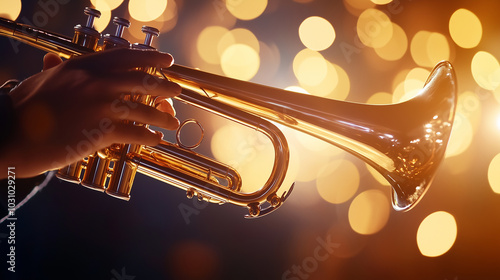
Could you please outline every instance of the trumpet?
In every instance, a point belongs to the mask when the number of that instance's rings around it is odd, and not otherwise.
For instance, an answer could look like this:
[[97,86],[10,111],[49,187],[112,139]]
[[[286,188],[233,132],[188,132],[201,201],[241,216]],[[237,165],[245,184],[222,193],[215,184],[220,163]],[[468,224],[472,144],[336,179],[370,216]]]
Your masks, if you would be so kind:
[[[136,171],[184,190],[188,197],[220,204],[228,203],[248,208],[247,218],[260,217],[274,211],[282,205],[293,190],[293,186],[283,186],[289,160],[289,149],[285,136],[272,122],[278,123],[321,139],[356,156],[377,170],[391,185],[391,195],[393,208],[398,211],[407,211],[417,204],[428,189],[445,154],[454,118],[457,99],[455,74],[452,65],[445,60],[435,66],[418,96],[401,103],[385,105],[371,105],[328,99],[284,90],[221,76],[175,64],[167,69],[141,69],[162,79],[168,79],[181,85],[183,91],[176,99],[182,102],[208,111],[259,131],[269,138],[274,147],[274,161],[271,174],[261,189],[247,193],[241,191],[242,181],[238,171],[228,165],[194,152],[195,146],[185,146],[181,142],[171,143],[163,140],[156,146],[117,144],[59,170],[56,177],[80,184],[105,193],[128,201]],[[87,25],[76,25],[73,38],[0,18],[0,34],[20,41],[68,59],[72,57],[116,47],[150,48],[153,37],[160,35],[157,29],[145,26],[141,29],[147,35],[143,44],[131,44],[122,37],[123,29],[129,26],[129,20],[114,17],[113,22],[118,26],[115,35],[107,34],[103,36],[93,28],[94,17],[100,17],[100,11],[86,7],[85,12],[88,16]],[[153,96],[144,95],[129,97],[134,101],[152,105]]]

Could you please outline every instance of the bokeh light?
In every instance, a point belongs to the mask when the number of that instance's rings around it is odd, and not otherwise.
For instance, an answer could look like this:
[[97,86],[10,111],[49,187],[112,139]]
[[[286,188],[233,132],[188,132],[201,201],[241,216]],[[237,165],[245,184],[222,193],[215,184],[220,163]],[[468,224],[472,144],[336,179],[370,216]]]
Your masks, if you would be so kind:
[[500,84],[500,65],[497,59],[491,53],[484,51],[478,51],[474,56],[472,60],[471,67],[472,76],[478,85],[483,88],[489,90],[493,90],[497,88]]
[[408,47],[408,40],[405,32],[398,24],[392,23],[393,34],[390,39],[385,45],[381,47],[375,48],[376,54],[385,60],[390,61],[395,61],[401,59],[406,52]]
[[488,170],[488,181],[491,188],[495,193],[500,194],[500,153],[499,153],[492,159],[489,165]]
[[102,12],[102,11],[109,10],[113,10],[115,9],[123,3],[123,0],[91,0],[92,5]]
[[311,16],[303,21],[300,25],[299,30],[299,36],[302,43],[308,48],[315,51],[321,51],[326,49],[331,46],[335,39],[336,35],[335,31],[333,27],[330,22],[323,18],[318,16]]
[[367,235],[373,234],[381,230],[386,225],[390,215],[390,204],[389,200],[383,192],[379,190],[367,190],[358,195],[352,202],[349,208],[348,217],[351,228],[356,232],[360,234]]
[[376,48],[380,48],[386,45],[391,39],[393,35],[393,25],[389,17],[383,12],[379,10],[375,9],[366,9],[359,17],[357,23],[357,33],[359,38],[363,44],[369,47]]
[[[325,60],[323,61],[315,61],[319,65],[323,65],[323,63],[326,63],[326,74],[319,83],[315,84],[310,84],[301,82],[301,84],[307,91],[316,96],[334,98],[334,99],[343,100],[348,96],[346,92],[341,93],[337,91],[337,94],[333,93],[339,84],[340,80],[339,75],[337,71],[338,67],[329,62]],[[315,66],[312,64],[303,64],[301,70],[306,72],[302,72],[302,78],[309,68]]]
[[1,5],[0,6],[0,17],[3,17],[12,20],[16,20],[20,13],[21,12],[22,4],[21,0],[3,0]]
[[384,186],[390,186],[390,183],[383,177],[381,173],[377,171],[371,166],[367,164],[366,165],[369,172],[374,178],[377,182]]
[[422,255],[429,257],[435,257],[445,254],[453,245],[457,236],[457,225],[454,216],[449,213],[442,211],[438,211],[427,216],[421,223],[417,232],[417,245]]
[[[243,28],[237,28],[229,31],[224,34],[219,40],[217,47],[217,51],[221,56],[227,48],[235,44],[244,44],[249,46],[255,50],[258,54],[260,51],[260,46],[259,42],[257,38],[250,30]],[[210,40],[217,42],[217,37],[213,38],[214,37],[205,39]],[[204,47],[199,45],[199,49]]]
[[385,92],[378,92],[370,96],[366,102],[367,104],[380,105],[387,104],[391,104],[392,102],[392,94]]
[[200,33],[197,39],[196,44],[198,53],[203,60],[208,63],[213,64],[220,64],[220,58],[222,53],[219,53],[219,43],[221,39],[224,35],[228,33],[228,29],[224,27],[220,26],[208,26],[203,29]]
[[406,101],[411,99],[418,95],[422,90],[424,86],[430,71],[422,68],[417,67],[412,69],[406,73],[405,79],[397,85],[394,91],[393,96],[393,103],[398,103]]
[[483,31],[481,23],[478,17],[472,12],[466,9],[461,8],[455,11],[452,15],[450,19],[449,26],[449,31],[452,38],[455,43],[459,46],[463,48],[473,48],[477,46],[481,40]]
[[[346,100],[350,92],[351,86],[351,84],[350,79],[347,73],[343,68],[336,64],[332,64],[333,68],[334,67],[337,78],[337,84],[333,91],[329,94],[325,96],[325,97],[338,100]],[[329,77],[327,73],[327,78]],[[330,78],[333,79],[333,77]]]
[[[229,123],[222,126],[217,129],[211,139],[211,150],[215,159],[231,166],[237,170],[241,176],[243,181],[242,192],[251,192],[260,189],[266,182],[272,168],[274,160],[274,148],[268,138],[261,133],[257,131],[249,129],[241,125]],[[259,177],[254,175],[259,173]]]
[[268,4],[267,0],[240,0],[234,1],[225,1],[227,10],[233,15],[237,18],[243,20],[251,20],[256,18],[260,16],[265,10]]
[[311,86],[315,86],[319,84],[324,80],[327,75],[328,67],[327,62],[321,54],[317,52],[308,49],[304,49],[295,56],[293,63],[293,70],[296,77],[300,84],[304,87]]
[[459,155],[463,153],[468,149],[472,142],[473,138],[473,128],[471,123],[467,117],[460,112],[456,112],[455,119],[452,129],[449,142],[445,154],[446,157],[451,157]]
[[344,4],[345,8],[346,6],[347,11],[353,15],[358,16],[364,11],[369,8],[375,7],[376,4],[371,1],[365,0],[343,0]]
[[424,31],[418,31],[414,36],[411,41],[410,49],[413,60],[420,66],[425,67],[434,67],[439,61],[444,60],[449,60],[450,56],[450,47],[446,38],[443,34],[434,32]]
[[130,0],[128,8],[130,15],[135,19],[139,21],[145,22],[152,21],[156,19],[162,15],[165,10],[167,6],[167,0]]
[[260,64],[260,58],[258,53],[251,47],[245,44],[234,44],[227,48],[226,49],[221,56],[221,66],[223,71],[226,76],[241,80],[247,81],[253,78],[256,74],[259,68]]
[[111,18],[111,14],[112,8],[109,6],[111,1],[97,0],[92,2],[95,8],[101,12],[101,16],[100,17],[95,19],[94,26],[94,27],[97,31],[101,32],[109,25]]
[[482,113],[482,105],[478,96],[473,91],[465,91],[458,96],[457,106],[455,120],[452,128],[452,132],[446,153],[446,157],[451,157],[459,155],[463,153],[471,146],[474,135],[480,124]]
[[392,2],[392,0],[369,0],[375,4],[379,5],[383,5],[388,4]]
[[331,203],[336,204],[344,203],[352,197],[356,192],[359,186],[360,178],[359,172],[356,166],[351,161],[345,160],[333,160],[318,173],[317,182],[317,188],[320,195],[323,199]]

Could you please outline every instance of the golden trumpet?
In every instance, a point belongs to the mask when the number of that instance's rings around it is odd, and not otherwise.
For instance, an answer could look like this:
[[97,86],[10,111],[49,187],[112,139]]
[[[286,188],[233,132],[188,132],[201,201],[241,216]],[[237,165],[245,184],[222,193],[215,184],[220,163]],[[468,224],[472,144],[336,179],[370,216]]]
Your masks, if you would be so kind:
[[[269,138],[275,149],[274,165],[270,177],[262,188],[249,194],[240,191],[242,183],[238,172],[229,166],[194,152],[190,147],[184,147],[179,143],[162,142],[154,147],[136,145],[118,144],[58,171],[58,177],[128,200],[134,177],[137,171],[185,190],[189,198],[194,197],[216,203],[229,203],[249,208],[249,214],[245,217],[259,217],[277,209],[288,197],[294,186],[282,186],[288,166],[289,151],[286,139],[280,130],[269,121],[274,121],[326,141],[360,158],[377,170],[392,185],[392,203],[395,210],[408,210],[418,202],[431,184],[439,164],[443,159],[453,123],[457,99],[455,74],[450,62],[443,61],[435,66],[419,95],[409,101],[387,105],[370,105],[320,98],[220,76],[177,65],[164,69],[143,69],[155,75],[178,83],[183,89],[181,95],[175,98],[180,101],[204,109],[260,131]],[[4,35],[67,58],[114,47],[130,47],[130,43],[121,37],[123,30],[129,23],[126,19],[115,18],[113,22],[119,26],[115,35],[104,35],[103,46],[98,45],[101,35],[93,29],[93,18],[101,15],[98,11],[88,8],[84,11],[89,17],[86,26],[76,25],[74,39],[4,19],[0,19],[0,34]],[[142,27],[147,36],[144,44],[134,44],[133,47],[149,48],[153,36],[158,36],[158,30],[148,27]],[[147,104],[151,104],[151,97],[146,95],[133,100]]]

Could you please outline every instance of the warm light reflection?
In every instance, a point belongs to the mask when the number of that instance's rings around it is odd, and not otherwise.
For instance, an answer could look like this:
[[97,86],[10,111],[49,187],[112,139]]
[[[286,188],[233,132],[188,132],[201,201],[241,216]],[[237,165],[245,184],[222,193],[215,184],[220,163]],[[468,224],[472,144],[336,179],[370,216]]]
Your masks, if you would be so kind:
[[375,9],[366,9],[359,17],[357,23],[357,33],[359,38],[363,44],[369,47],[376,48],[380,48],[386,45],[391,39],[393,35],[393,26],[391,21],[389,17],[383,12],[379,10]]
[[333,27],[330,22],[325,19],[321,17],[313,16],[306,19],[300,24],[299,31],[299,36],[302,43],[308,48],[315,51],[321,51],[326,49],[331,46],[335,39],[336,35],[335,31]]
[[480,21],[478,17],[472,12],[466,9],[461,8],[455,11],[452,15],[449,22],[449,31],[452,38],[457,45],[463,48],[473,48],[477,46],[481,40],[482,34],[482,26]]
[[390,204],[389,200],[383,192],[379,190],[367,190],[358,195],[352,202],[349,208],[348,217],[351,228],[359,234],[368,235],[373,234],[381,230],[386,225],[390,215]]
[[227,48],[226,49],[221,56],[221,66],[223,71],[226,76],[241,80],[247,81],[253,78],[256,74],[260,66],[260,58],[258,53],[251,47],[245,44],[234,44]]
[[239,19],[244,20],[251,20],[256,18],[262,14],[267,7],[268,1],[266,0],[240,0],[236,1],[226,1],[226,7],[230,13]]
[[497,88],[500,84],[500,65],[496,57],[488,52],[482,51],[478,51],[474,56],[472,60],[471,67],[472,75],[477,84],[481,87],[488,90],[493,90]]
[[288,86],[290,87],[286,87],[285,90],[301,93],[305,94],[309,94],[310,96],[310,93],[306,90],[303,88],[299,86]]
[[500,154],[497,154],[491,161],[489,165],[488,172],[488,181],[490,185],[491,188],[495,193],[500,194]]
[[201,31],[197,38],[196,45],[198,53],[203,60],[208,63],[213,64],[220,64],[220,57],[222,53],[218,53],[219,43],[223,36],[228,33],[228,29],[224,27],[220,26],[208,26]]
[[456,239],[457,233],[457,225],[454,216],[444,211],[438,211],[427,216],[421,223],[417,232],[417,241],[418,247],[422,255],[429,257],[434,257],[439,256],[447,252],[453,245]]
[[0,17],[3,17],[12,20],[16,20],[20,13],[21,12],[22,4],[21,0],[2,0],[2,5],[0,5]]
[[392,23],[393,34],[389,41],[385,45],[381,47],[375,48],[375,52],[382,58],[389,61],[395,61],[401,59],[406,52],[408,47],[408,40],[406,34],[402,28],[398,24]]
[[156,19],[163,14],[167,6],[167,0],[130,0],[128,8],[130,16],[139,21],[145,22],[152,21]]
[[356,192],[359,186],[360,178],[359,172],[356,166],[351,161],[345,160],[334,160],[322,168],[318,174],[316,182],[317,188],[320,195],[323,199],[331,203],[338,204],[343,203],[350,199]]

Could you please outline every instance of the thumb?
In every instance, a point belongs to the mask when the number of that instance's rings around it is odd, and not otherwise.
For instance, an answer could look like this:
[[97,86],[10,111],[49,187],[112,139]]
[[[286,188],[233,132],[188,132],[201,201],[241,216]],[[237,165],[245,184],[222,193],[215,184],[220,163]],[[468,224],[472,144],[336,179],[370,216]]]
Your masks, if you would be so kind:
[[43,61],[43,70],[47,70],[55,66],[56,66],[62,62],[62,59],[58,56],[56,54],[50,53],[48,53],[44,56]]

